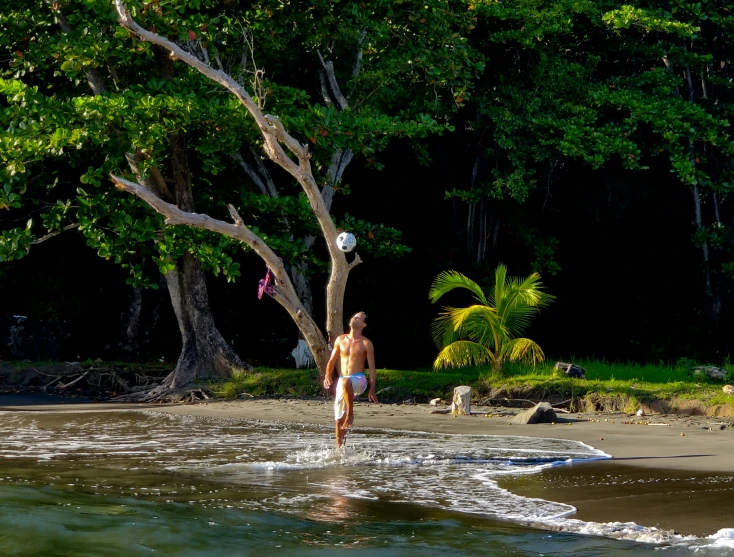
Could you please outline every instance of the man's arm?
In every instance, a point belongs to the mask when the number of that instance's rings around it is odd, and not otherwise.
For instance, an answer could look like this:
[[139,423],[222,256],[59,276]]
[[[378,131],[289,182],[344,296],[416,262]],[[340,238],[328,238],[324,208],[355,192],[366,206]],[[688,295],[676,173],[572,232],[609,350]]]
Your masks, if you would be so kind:
[[368,397],[371,402],[378,404],[379,402],[376,396],[375,390],[376,386],[376,372],[374,354],[374,349],[373,345],[371,341],[367,341],[367,359],[369,368],[370,378],[370,387]]
[[334,346],[329,360],[327,364],[325,376],[323,381],[323,385],[325,389],[329,389],[331,385],[331,377],[332,377],[335,365],[340,353],[340,349],[339,349],[341,337],[337,337],[334,343]]

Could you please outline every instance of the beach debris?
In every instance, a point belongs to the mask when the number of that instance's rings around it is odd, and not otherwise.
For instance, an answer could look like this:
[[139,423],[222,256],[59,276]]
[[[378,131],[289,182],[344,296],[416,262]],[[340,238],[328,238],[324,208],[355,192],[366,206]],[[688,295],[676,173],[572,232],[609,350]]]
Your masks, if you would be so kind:
[[454,387],[454,394],[451,409],[452,415],[471,415],[471,409],[470,405],[471,399],[471,387],[464,385],[462,386]]
[[435,399],[431,399],[429,403],[430,406],[437,406],[439,402],[440,403],[442,399],[440,398],[433,398]]
[[681,436],[685,436],[685,433],[681,432],[680,436],[681,434]]
[[546,402],[540,402],[535,407],[519,413],[514,418],[513,423],[520,424],[553,423],[556,421],[556,413],[551,405]]
[[572,363],[560,362],[556,362],[554,369],[557,370],[563,371],[567,377],[576,378],[585,378],[586,371],[585,368],[576,365]]
[[602,437],[599,439],[602,441],[605,439]]
[[728,395],[734,395],[734,386],[732,385],[726,384],[722,389],[723,392]]
[[637,410],[636,415],[639,417],[641,417],[645,416],[645,413],[643,409],[641,408]]
[[716,380],[721,381],[725,380],[728,372],[726,370],[719,368],[715,366],[699,366],[692,369],[691,372],[694,377],[706,377],[711,380]]

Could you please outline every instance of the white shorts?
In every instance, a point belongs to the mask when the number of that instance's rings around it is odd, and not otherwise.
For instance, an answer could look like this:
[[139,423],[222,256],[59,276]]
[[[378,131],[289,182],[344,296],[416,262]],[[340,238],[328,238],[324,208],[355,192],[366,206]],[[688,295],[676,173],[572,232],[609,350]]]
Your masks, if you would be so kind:
[[[334,405],[335,420],[341,419],[345,414],[347,410],[346,403],[346,394],[342,380],[343,377],[339,377],[336,390]],[[351,381],[354,394],[355,397],[365,392],[367,385],[367,380],[364,373],[359,373],[347,376],[344,376]]]

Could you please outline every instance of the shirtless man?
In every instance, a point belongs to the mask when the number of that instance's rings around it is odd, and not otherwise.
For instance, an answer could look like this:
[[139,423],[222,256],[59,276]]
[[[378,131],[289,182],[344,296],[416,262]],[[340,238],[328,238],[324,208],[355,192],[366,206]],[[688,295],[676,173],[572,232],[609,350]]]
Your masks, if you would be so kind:
[[370,375],[369,386],[369,400],[374,403],[378,403],[375,391],[376,373],[374,359],[374,352],[372,342],[361,334],[366,325],[367,314],[363,312],[357,312],[350,320],[350,333],[341,335],[336,339],[332,353],[328,363],[323,384],[325,389],[329,389],[332,383],[332,377],[337,359],[341,355],[341,377],[337,378],[336,392],[334,406],[336,439],[337,447],[343,447],[347,431],[352,425],[354,420],[353,409],[354,397],[363,393],[367,387],[367,380],[364,373],[366,360],[369,366]]

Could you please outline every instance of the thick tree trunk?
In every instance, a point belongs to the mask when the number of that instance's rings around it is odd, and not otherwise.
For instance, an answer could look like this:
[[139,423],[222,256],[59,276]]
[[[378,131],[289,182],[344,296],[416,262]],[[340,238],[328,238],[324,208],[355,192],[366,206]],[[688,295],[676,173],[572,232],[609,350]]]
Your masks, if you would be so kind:
[[225,341],[216,327],[210,310],[204,272],[200,264],[193,255],[187,253],[176,262],[176,268],[166,273],[166,282],[178,322],[183,344],[176,367],[163,382],[163,386],[170,388],[181,388],[197,378],[214,378],[230,376],[233,369],[242,369],[247,367]]
[[[182,349],[176,367],[163,382],[163,386],[170,388],[180,388],[197,378],[229,377],[234,369],[248,368],[222,337],[215,325],[210,309],[204,271],[196,258],[187,251],[176,263],[176,268],[166,273],[166,282],[177,319],[182,339]],[[185,137],[182,131],[171,135],[172,160],[175,189],[176,204],[181,210],[194,212],[193,193],[186,149]]]

